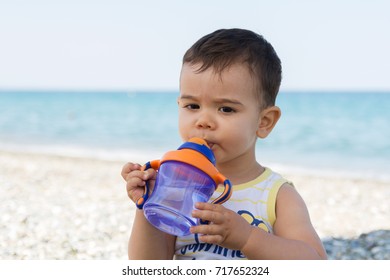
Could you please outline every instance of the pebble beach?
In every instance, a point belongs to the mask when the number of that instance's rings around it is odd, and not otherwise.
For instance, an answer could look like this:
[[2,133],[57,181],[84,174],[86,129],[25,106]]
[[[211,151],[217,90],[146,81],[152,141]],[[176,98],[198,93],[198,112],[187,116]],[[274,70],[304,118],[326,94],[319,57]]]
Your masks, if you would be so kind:
[[[121,168],[125,162],[18,152],[0,151],[0,260],[53,260],[57,259],[88,260],[127,260],[127,243],[131,228],[135,207],[127,198],[124,182],[120,176]],[[328,253],[329,259],[390,259],[390,181],[383,179],[374,180],[357,176],[342,176],[334,174],[300,174],[287,169],[280,173],[293,182],[307,204],[313,224],[322,240]]]

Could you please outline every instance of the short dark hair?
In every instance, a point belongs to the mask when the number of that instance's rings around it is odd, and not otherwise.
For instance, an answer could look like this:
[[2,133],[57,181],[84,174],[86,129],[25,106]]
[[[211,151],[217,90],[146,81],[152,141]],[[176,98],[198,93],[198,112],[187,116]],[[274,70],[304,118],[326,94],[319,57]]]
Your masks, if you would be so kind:
[[188,63],[192,65],[200,63],[201,65],[197,72],[205,71],[212,66],[217,73],[222,73],[222,71],[236,63],[246,63],[258,86],[259,95],[264,107],[275,105],[275,100],[281,83],[282,75],[282,69],[280,60],[271,44],[260,35],[248,30],[235,28],[233,29],[220,29],[201,38],[184,54],[183,63]]

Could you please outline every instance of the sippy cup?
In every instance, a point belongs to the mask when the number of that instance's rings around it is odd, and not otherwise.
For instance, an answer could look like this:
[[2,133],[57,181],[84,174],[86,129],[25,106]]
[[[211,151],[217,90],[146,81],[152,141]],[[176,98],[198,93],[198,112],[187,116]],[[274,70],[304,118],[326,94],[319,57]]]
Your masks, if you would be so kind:
[[152,225],[161,230],[172,235],[179,236],[190,235],[190,227],[198,223],[197,219],[192,217],[191,213],[196,202],[207,202],[214,192],[219,184],[224,184],[225,188],[222,194],[211,203],[218,204],[222,204],[230,198],[232,189],[230,181],[223,176],[215,167],[215,159],[211,150],[203,139],[197,138],[193,138],[180,146],[178,150],[167,152],[161,160],[155,160],[147,163],[141,168],[144,170],[151,168],[157,170],[157,176],[154,188],[152,193],[149,198],[149,185],[147,181],[144,194],[136,203],[137,207],[144,210],[144,214],[146,218]]

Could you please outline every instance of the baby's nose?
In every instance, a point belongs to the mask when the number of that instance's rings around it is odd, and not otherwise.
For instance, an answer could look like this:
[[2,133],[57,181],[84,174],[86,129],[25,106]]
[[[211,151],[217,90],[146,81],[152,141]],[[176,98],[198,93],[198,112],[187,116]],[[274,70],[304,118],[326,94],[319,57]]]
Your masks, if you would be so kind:
[[211,116],[208,115],[210,114],[202,114],[198,119],[196,123],[196,127],[198,128],[207,129],[214,129],[216,125],[215,126],[215,122]]

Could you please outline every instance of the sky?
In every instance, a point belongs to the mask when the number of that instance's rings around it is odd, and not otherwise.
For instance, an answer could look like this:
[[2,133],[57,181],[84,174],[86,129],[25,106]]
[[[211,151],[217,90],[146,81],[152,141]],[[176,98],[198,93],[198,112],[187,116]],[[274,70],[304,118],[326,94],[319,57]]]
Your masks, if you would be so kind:
[[221,0],[199,0],[195,1],[173,0],[156,1],[145,0],[0,0],[0,89],[18,89],[95,90],[150,90],[177,91],[182,55],[199,38],[220,28],[246,28],[263,35],[274,47],[282,61],[283,73],[282,90],[295,90],[390,91],[390,0],[376,0],[278,1],[246,0],[239,1]]

